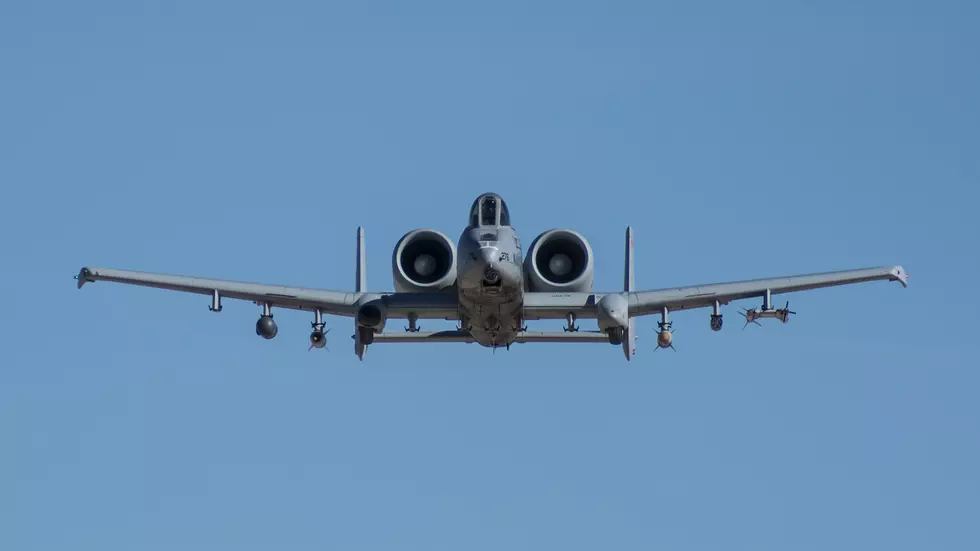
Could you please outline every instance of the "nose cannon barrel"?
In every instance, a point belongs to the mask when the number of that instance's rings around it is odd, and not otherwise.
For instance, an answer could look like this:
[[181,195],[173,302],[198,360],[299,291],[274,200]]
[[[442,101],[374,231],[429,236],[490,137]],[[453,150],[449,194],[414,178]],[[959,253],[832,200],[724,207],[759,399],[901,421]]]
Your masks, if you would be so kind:
[[485,247],[480,249],[479,256],[479,261],[483,272],[482,274],[484,283],[488,285],[495,285],[499,283],[501,275],[499,264],[499,253],[498,249],[490,247]]

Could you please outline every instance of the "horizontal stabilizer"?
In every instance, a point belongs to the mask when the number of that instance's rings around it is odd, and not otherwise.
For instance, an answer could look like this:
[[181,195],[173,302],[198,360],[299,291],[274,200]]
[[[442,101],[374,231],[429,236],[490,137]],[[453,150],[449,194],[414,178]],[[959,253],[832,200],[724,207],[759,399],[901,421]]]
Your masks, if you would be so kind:
[[[375,334],[373,343],[409,343],[440,342],[472,343],[476,340],[466,331],[450,331],[435,332],[397,332]],[[546,332],[527,331],[518,333],[514,343],[609,343],[609,337],[604,333],[588,331],[562,332]]]

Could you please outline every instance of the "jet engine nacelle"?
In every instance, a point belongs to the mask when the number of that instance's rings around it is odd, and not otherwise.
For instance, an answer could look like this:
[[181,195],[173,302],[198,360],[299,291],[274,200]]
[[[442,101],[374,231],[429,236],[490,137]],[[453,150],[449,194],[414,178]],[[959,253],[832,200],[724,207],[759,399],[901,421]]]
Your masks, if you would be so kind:
[[524,266],[528,290],[534,292],[591,292],[594,278],[594,260],[592,250],[588,242],[581,234],[569,229],[552,229],[541,234],[533,241],[525,257]]
[[455,245],[446,235],[436,230],[428,229],[418,229],[405,234],[395,246],[392,259],[394,286],[397,292],[425,292],[440,291],[455,284],[457,275],[457,254]]

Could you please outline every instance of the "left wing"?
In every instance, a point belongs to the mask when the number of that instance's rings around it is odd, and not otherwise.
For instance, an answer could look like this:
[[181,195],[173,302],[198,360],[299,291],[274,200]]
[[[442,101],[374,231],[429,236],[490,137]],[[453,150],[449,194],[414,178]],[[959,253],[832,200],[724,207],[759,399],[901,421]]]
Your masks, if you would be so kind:
[[358,227],[355,278],[355,289],[351,291],[317,289],[204,278],[170,274],[154,273],[95,267],[83,267],[76,277],[79,290],[86,282],[105,281],[212,296],[212,311],[221,311],[221,298],[246,300],[265,306],[299,310],[314,311],[319,310],[321,314],[354,317],[360,304],[367,301],[380,301],[386,309],[388,317],[399,318],[455,319],[458,311],[457,299],[454,293],[444,292],[420,293],[400,293],[396,292],[366,293],[366,260],[363,228]]
[[105,281],[206,295],[217,295],[222,298],[240,299],[289,309],[306,310],[320,309],[324,313],[345,316],[353,316],[355,304],[361,293],[315,289],[202,278],[178,275],[152,273],[96,267],[82,267],[77,277],[79,290],[87,282]]
[[214,301],[214,297],[248,300],[261,305],[267,304],[271,307],[311,311],[319,309],[321,313],[349,317],[354,317],[360,299],[380,300],[387,308],[388,316],[396,318],[406,318],[410,313],[421,319],[455,319],[457,311],[457,299],[454,293],[371,293],[316,289],[203,278],[177,275],[92,267],[83,267],[76,277],[80,289],[86,282],[105,281],[184,292],[212,296],[212,308],[220,308],[220,302]]

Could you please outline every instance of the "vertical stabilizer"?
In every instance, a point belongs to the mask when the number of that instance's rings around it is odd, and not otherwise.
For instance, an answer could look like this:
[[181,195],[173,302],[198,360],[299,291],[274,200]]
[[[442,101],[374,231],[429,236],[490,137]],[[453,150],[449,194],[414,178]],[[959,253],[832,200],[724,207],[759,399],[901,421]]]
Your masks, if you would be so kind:
[[366,259],[365,250],[364,231],[362,227],[358,227],[357,232],[356,270],[355,292],[359,293],[366,292]]
[[624,279],[624,291],[628,293],[635,290],[634,256],[633,233],[632,228],[628,226],[626,230],[625,256]]
[[[632,228],[629,225],[626,229],[625,242],[624,291],[626,293],[628,303],[630,298],[629,294],[635,291],[634,252],[634,241]],[[636,329],[635,317],[628,314],[628,325],[625,337],[623,341],[623,348],[625,357],[629,361],[635,353]]]
[[[363,227],[357,227],[356,242],[356,250],[355,289],[356,293],[365,293],[367,288],[366,281],[366,261],[364,232]],[[355,317],[354,326],[354,345],[355,353],[362,362],[368,346],[361,339],[361,331],[358,326]]]
[[367,349],[367,345],[362,342],[361,338],[361,332],[357,326],[355,321],[354,340],[354,346],[355,354],[362,362]]

